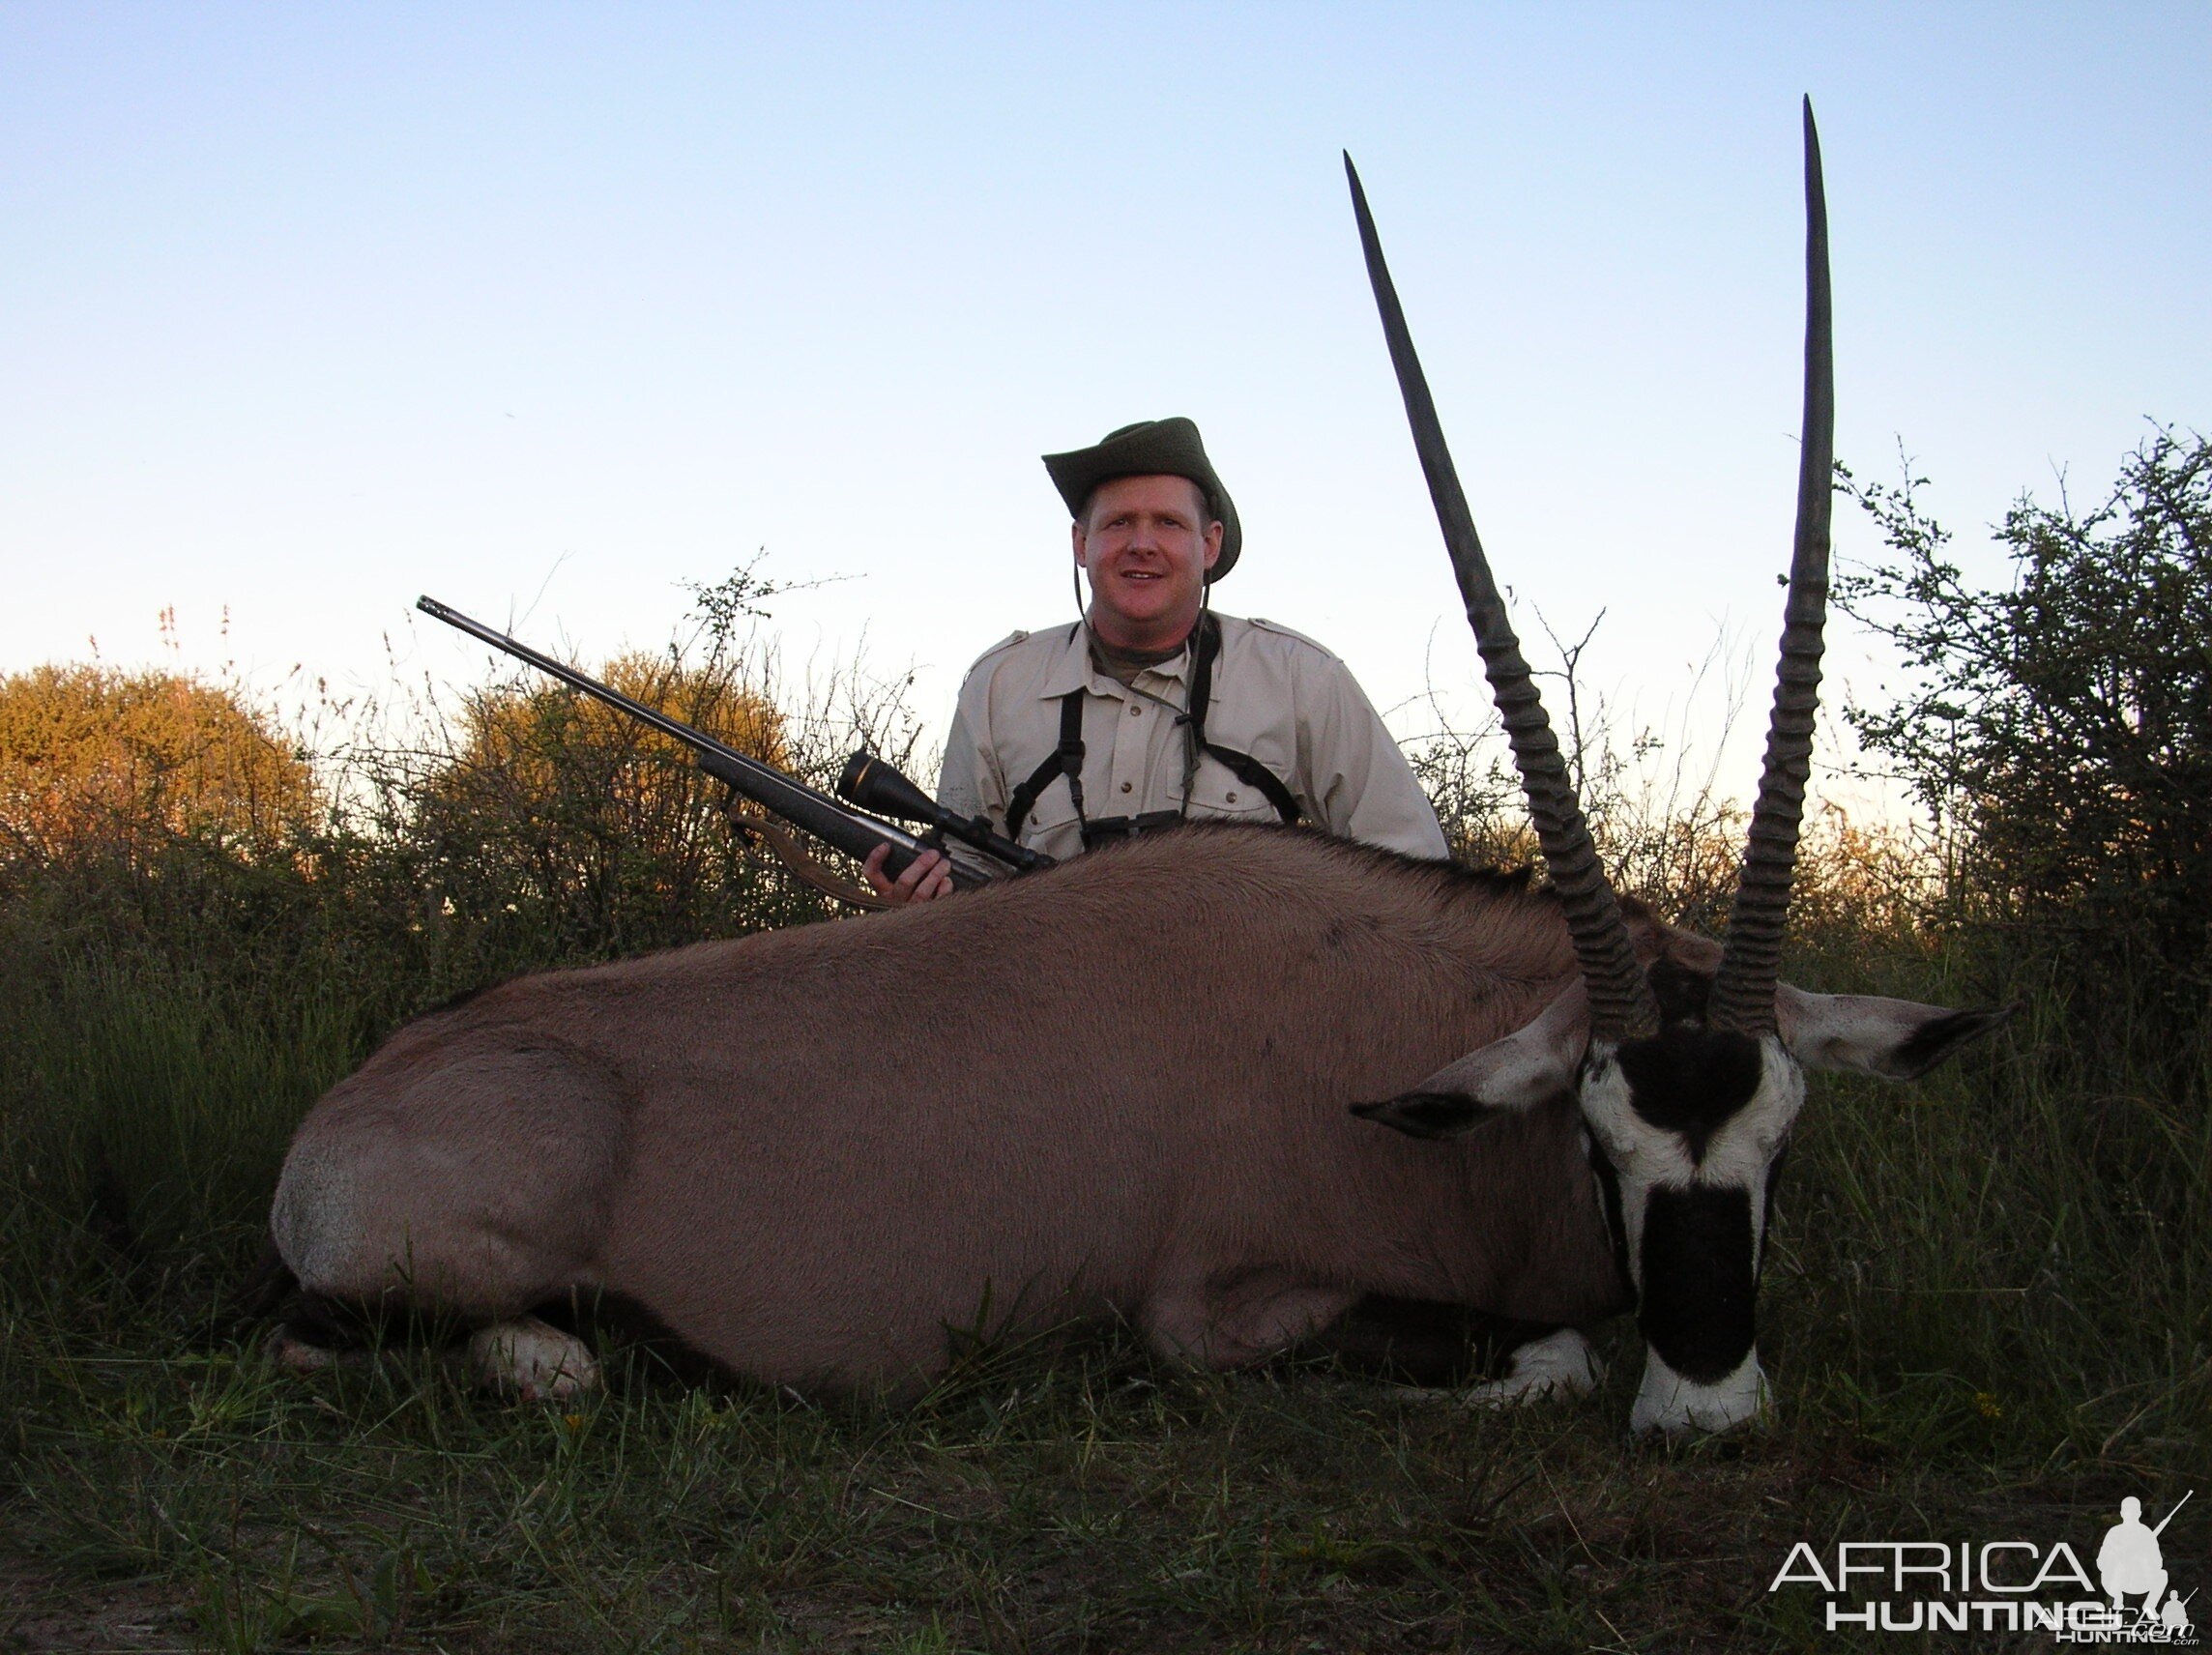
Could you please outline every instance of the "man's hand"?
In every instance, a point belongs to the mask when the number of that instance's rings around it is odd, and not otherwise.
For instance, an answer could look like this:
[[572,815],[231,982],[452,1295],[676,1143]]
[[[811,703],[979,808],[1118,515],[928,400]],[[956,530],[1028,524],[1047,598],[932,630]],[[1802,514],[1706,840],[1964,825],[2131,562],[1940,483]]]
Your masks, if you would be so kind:
[[895,906],[936,899],[951,891],[951,865],[947,857],[933,850],[922,851],[894,882],[883,870],[890,846],[880,845],[870,852],[863,864],[863,874],[872,890]]

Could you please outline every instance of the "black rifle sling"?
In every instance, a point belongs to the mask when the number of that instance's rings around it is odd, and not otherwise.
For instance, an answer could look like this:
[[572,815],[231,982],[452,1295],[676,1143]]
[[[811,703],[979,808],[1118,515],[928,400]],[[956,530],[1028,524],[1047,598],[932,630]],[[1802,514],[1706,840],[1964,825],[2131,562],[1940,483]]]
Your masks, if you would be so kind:
[[[1189,728],[1197,746],[1268,799],[1286,825],[1297,825],[1303,818],[1302,810],[1287,785],[1251,755],[1231,750],[1206,739],[1205,720],[1209,708],[1213,663],[1220,651],[1220,624],[1209,611],[1201,616],[1188,710],[1178,718]],[[1017,840],[1038,798],[1056,777],[1066,776],[1078,823],[1087,832],[1081,776],[1086,750],[1081,733],[1085,690],[1080,686],[1061,698],[1060,744],[1009,797],[1005,835]],[[1187,797],[1178,816],[1187,812]]]
[[1080,686],[1061,698],[1060,744],[1013,793],[1007,806],[1005,836],[1017,840],[1037,798],[1054,778],[1065,774],[1079,822],[1083,816],[1081,770],[1086,752],[1081,731],[1085,690]]

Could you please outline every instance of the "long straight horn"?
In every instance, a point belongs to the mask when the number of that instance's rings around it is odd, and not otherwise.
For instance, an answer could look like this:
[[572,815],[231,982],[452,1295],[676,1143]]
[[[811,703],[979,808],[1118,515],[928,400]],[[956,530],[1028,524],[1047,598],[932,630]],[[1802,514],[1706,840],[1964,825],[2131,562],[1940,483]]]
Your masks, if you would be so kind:
[[1358,175],[1347,153],[1345,162],[1368,271],[1417,450],[1466,607],[1523,784],[1552,884],[1559,893],[1574,948],[1587,987],[1593,1037],[1615,1042],[1656,1027],[1657,1011],[1613,891],[1604,875],[1566,768],[1480,543],[1387,268]]
[[1834,421],[1830,290],[1824,192],[1818,136],[1809,99],[1804,105],[1807,301],[1801,459],[1795,535],[1776,690],[1762,777],[1722,961],[1707,1008],[1710,1026],[1757,1035],[1776,1028],[1775,995],[1784,926],[1790,898],[1816,718],[1829,567]]

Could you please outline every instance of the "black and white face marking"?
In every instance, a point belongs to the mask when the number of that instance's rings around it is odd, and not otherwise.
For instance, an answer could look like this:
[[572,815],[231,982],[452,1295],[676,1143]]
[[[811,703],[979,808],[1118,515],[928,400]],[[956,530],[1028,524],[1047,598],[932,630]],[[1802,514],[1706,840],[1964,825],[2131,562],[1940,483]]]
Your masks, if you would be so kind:
[[1662,1012],[1663,1033],[1620,1046],[1590,1039],[1584,987],[1575,983],[1530,1024],[1437,1070],[1419,1088],[1389,1100],[1353,1105],[1354,1114],[1422,1139],[1454,1139],[1499,1115],[1533,1109],[1573,1091],[1583,1114],[1588,1151],[1620,1271],[1636,1291],[1647,1348],[1646,1370],[1631,1422],[1639,1431],[1722,1430],[1756,1417],[1766,1408],[1764,1381],[1756,1358],[1754,1298],[1781,1153],[1804,1095],[1803,1067],[1838,1068],[1901,1080],[1917,1075],[2004,1021],[2006,1009],[1965,1011],[1872,997],[1816,995],[1783,984],[1776,989],[1780,1037],[1715,1033],[1703,1026],[1709,979],[1664,959],[1647,972]]
[[1802,1071],[1776,1038],[1715,1033],[1696,1022],[1679,1022],[1651,1038],[1615,1047],[1593,1040],[1584,1060],[1578,1091],[1585,1119],[1607,1165],[1607,1211],[1639,1298],[1639,1322],[1648,1346],[1644,1379],[1630,1418],[1635,1432],[1720,1431],[1752,1419],[1765,1406],[1766,1384],[1756,1354],[1755,1297],[1774,1163],[1805,1096]]

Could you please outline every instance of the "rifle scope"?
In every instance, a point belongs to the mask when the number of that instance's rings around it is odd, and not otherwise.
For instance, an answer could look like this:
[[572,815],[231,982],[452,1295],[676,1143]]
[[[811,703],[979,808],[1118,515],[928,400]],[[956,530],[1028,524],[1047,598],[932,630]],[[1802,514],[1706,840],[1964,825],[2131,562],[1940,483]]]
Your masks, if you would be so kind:
[[836,785],[837,796],[867,811],[926,825],[1026,873],[1055,864],[1055,857],[1021,845],[994,830],[985,817],[964,818],[943,807],[898,770],[863,749],[851,755]]

